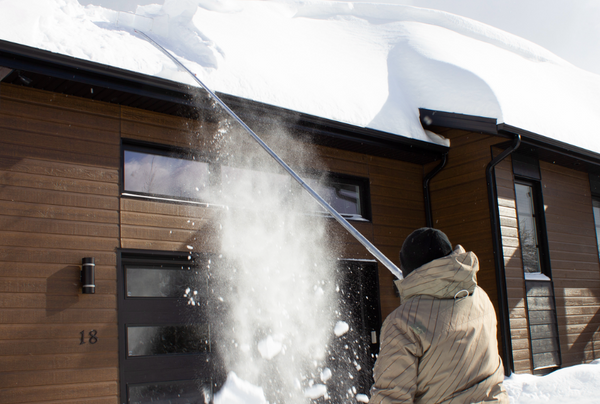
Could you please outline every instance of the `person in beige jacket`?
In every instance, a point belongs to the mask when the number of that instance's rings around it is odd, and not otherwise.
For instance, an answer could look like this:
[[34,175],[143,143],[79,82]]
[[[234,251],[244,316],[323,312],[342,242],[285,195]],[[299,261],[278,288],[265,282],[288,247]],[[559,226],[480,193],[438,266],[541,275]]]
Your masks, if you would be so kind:
[[509,403],[508,396],[503,386],[504,370],[498,354],[495,311],[487,294],[477,284],[476,275],[479,269],[478,259],[473,252],[466,252],[460,244],[453,249],[446,235],[441,231],[431,228],[416,229],[405,241],[400,252],[401,266],[405,279],[396,282],[400,292],[401,304],[384,322],[381,333],[380,352],[374,368],[374,383],[369,404],[415,403]]

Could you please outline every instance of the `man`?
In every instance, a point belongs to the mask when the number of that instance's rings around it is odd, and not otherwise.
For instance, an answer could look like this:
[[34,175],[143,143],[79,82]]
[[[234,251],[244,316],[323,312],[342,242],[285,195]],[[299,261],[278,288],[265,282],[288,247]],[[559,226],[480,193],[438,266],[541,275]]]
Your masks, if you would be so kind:
[[382,328],[380,352],[374,368],[374,384],[371,391],[370,404],[413,403],[510,403],[502,384],[504,371],[498,352],[496,333],[496,318],[494,309],[487,294],[477,285],[476,274],[479,269],[478,259],[473,252],[467,252],[459,244],[454,250],[444,232],[431,228],[416,229],[405,241],[400,252],[401,268],[405,279],[397,282],[402,304],[385,320]]

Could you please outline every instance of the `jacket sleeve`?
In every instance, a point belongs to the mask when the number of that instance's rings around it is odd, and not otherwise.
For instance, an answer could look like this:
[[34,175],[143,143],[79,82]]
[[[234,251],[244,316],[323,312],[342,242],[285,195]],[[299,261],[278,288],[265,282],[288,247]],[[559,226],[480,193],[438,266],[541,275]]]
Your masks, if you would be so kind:
[[422,354],[421,343],[413,332],[407,327],[400,323],[398,319],[389,319],[392,321],[386,321],[382,327],[380,352],[374,368],[374,385],[372,386],[370,404],[413,403],[417,386],[417,371],[419,358]]

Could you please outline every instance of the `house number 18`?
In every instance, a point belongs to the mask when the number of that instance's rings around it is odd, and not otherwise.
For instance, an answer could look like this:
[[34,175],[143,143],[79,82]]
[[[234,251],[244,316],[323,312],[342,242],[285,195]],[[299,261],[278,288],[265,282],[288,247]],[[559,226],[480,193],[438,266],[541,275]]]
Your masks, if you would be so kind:
[[[89,337],[88,342],[91,344],[95,344],[98,340],[97,336],[96,338],[97,332],[96,330],[92,330],[88,333]],[[80,345],[83,344],[85,344],[85,332],[83,329],[80,333],[81,338],[80,339]]]

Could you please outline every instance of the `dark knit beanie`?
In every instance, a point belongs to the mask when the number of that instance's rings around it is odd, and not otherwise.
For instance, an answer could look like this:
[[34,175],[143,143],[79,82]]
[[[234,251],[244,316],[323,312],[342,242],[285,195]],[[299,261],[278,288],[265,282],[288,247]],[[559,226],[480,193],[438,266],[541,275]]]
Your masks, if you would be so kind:
[[432,228],[424,227],[414,231],[407,237],[402,246],[400,253],[401,268],[404,277],[408,276],[411,272],[425,264],[436,259],[449,255],[453,250],[450,242],[448,238],[442,231]]

